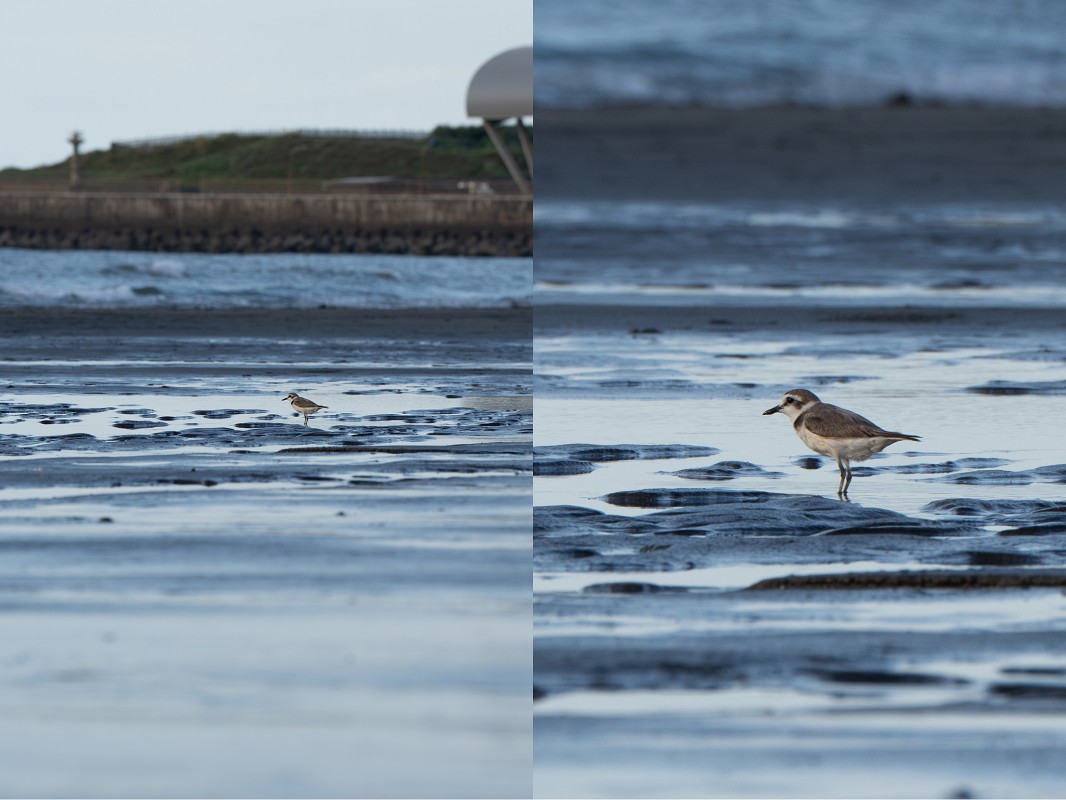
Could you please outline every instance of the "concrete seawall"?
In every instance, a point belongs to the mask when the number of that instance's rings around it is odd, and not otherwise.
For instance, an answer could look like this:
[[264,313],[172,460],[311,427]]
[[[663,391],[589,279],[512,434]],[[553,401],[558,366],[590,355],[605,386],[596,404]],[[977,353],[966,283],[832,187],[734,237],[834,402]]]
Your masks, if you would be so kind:
[[0,246],[59,249],[107,249],[194,252],[374,252],[436,255],[532,256],[532,198],[519,196],[443,195],[213,194],[41,192],[0,193]]

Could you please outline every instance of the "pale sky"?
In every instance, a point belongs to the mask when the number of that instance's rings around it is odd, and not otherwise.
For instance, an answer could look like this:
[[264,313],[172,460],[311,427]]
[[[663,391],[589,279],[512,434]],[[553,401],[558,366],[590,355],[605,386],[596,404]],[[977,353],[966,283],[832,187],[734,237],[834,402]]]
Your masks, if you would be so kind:
[[465,116],[465,91],[477,67],[501,51],[533,43],[533,0],[0,0],[0,166],[30,167],[65,160],[71,148],[65,141],[76,128],[85,138],[84,151],[109,148],[111,141],[192,133],[313,128],[428,130],[439,124],[476,124]]

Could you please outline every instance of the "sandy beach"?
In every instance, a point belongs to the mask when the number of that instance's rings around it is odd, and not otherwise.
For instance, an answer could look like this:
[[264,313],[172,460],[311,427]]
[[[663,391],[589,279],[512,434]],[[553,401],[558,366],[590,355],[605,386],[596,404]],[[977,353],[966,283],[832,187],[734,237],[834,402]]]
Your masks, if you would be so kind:
[[[1057,284],[1066,255],[1066,227],[1057,209],[1066,168],[1060,154],[1066,114],[1058,110],[912,106],[833,110],[792,107],[737,109],[624,107],[541,112],[535,316],[536,397],[534,548],[535,785],[538,796],[867,797],[1054,797],[1066,778],[1060,760],[1066,654],[1062,647],[1063,452],[1048,427],[1066,392],[1065,304]],[[847,504],[835,498],[836,467],[807,450],[782,419],[761,414],[797,385],[891,427],[923,436],[859,465]]]

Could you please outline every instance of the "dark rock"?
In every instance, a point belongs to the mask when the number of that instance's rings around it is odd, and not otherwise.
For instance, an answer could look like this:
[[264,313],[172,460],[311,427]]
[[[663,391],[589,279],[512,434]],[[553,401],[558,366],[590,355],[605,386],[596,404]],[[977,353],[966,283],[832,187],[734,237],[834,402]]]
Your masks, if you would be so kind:
[[838,528],[825,531],[822,535],[831,536],[856,535],[876,535],[941,536],[948,534],[968,534],[972,532],[967,529],[961,529],[956,525],[950,523],[946,524],[932,521],[912,520],[875,523]]
[[1057,465],[1049,465],[1036,468],[1030,471],[1034,476],[1046,481],[1056,483],[1066,483],[1066,465],[1059,464]]
[[969,681],[937,675],[917,673],[902,673],[872,670],[811,670],[811,673],[824,680],[840,683],[915,685],[966,685]]
[[998,683],[990,686],[988,691],[992,694],[1010,698],[1025,699],[1066,701],[1066,685],[1059,684],[1055,685],[1016,683]]
[[584,593],[595,594],[638,594],[657,593],[665,591],[684,591],[679,589],[668,589],[656,584],[637,582],[616,582],[610,583],[593,584],[584,588]]
[[1054,522],[1041,524],[1026,525],[1000,531],[998,536],[1044,536],[1048,535],[1066,533],[1066,523]]
[[1019,395],[1055,395],[1066,394],[1066,381],[1035,382],[992,381],[979,386],[967,387],[966,391],[977,394],[1010,396]]
[[945,498],[927,503],[921,510],[930,513],[949,513],[957,516],[976,517],[983,516],[993,520],[1000,520],[1017,514],[1031,514],[1046,510],[1066,507],[1053,501],[1035,500],[1000,500],[957,498]]
[[981,457],[966,457],[949,463],[955,463],[959,468],[970,469],[982,469],[1001,466],[1011,463],[1008,459]]
[[712,505],[718,503],[764,502],[769,494],[762,492],[732,492],[725,494],[718,490],[691,488],[672,488],[668,489],[635,490],[615,492],[601,498],[608,504],[625,507],[650,508],[668,508]]
[[207,410],[194,410],[193,414],[209,419],[227,419],[235,415],[258,413],[268,413],[264,410],[260,409],[211,409]]
[[1035,479],[1031,472],[1015,472],[992,469],[974,472],[968,472],[955,475],[950,475],[934,479],[941,482],[964,485],[1004,486],[1009,485],[1028,485],[1033,483]]
[[599,511],[577,506],[543,506],[534,508],[534,531],[552,531],[559,530],[568,531],[573,529],[578,525],[591,521],[601,524],[606,515]]
[[[964,458],[962,459],[930,463],[926,462],[876,467],[859,467],[852,470],[855,475],[864,474],[891,473],[900,474],[943,474],[957,472],[961,470],[982,470],[1011,463],[1007,459],[984,458]],[[1005,473],[1014,475],[1018,473]]]
[[976,566],[1028,566],[1042,563],[1042,559],[1036,556],[1023,553],[996,551],[972,551],[967,554],[969,564]]
[[592,462],[566,459],[542,459],[534,458],[533,473],[536,477],[561,476],[584,474],[594,471],[596,467]]
[[[182,227],[160,230],[133,224],[118,228],[81,225],[69,225],[61,229],[51,219],[43,229],[39,226],[0,226],[0,242],[6,246],[57,249],[95,249],[225,253],[302,252],[341,253],[350,252],[372,252],[509,257],[532,256],[532,232],[528,224],[516,223],[503,229],[483,230],[472,234],[461,228],[439,229],[435,231],[323,229],[283,232],[266,232],[254,226],[223,226],[212,229]],[[161,291],[155,287],[136,287],[133,292],[152,295]]]
[[890,472],[898,474],[940,474],[956,472],[964,468],[960,466],[958,462],[952,461],[932,463],[919,463],[896,465],[880,468],[875,471],[882,472]]
[[689,479],[718,481],[731,480],[742,477],[752,477],[777,478],[784,477],[784,473],[769,471],[755,464],[749,462],[729,461],[721,461],[709,467],[699,468],[690,468],[668,473],[680,477]]
[[1066,676],[1066,668],[1060,667],[1005,667],[1000,669],[1001,674],[1013,674],[1043,676]]
[[[977,522],[922,520],[884,509],[871,508],[818,496],[786,495],[767,492],[695,488],[661,488],[615,492],[602,498],[606,503],[626,507],[664,510],[634,518],[624,517],[630,532],[653,532],[657,534],[698,535],[699,529],[737,536],[791,536],[830,533],[837,535],[856,534],[942,536],[973,532]],[[595,517],[584,520],[586,528],[604,530]],[[639,522],[643,529],[634,526]]]
[[763,580],[749,587],[749,591],[784,590],[815,590],[930,589],[975,590],[1033,588],[1066,588],[1066,570],[1038,570],[984,569],[980,570],[954,570],[892,571],[790,576]]
[[718,448],[677,444],[669,445],[650,445],[630,444],[614,445],[568,444],[533,448],[535,456],[581,460],[595,462],[607,462],[623,460],[687,458],[710,456],[719,453]]
[[685,445],[612,445],[568,444],[534,448],[534,475],[539,477],[585,474],[595,469],[595,464],[623,460],[702,457],[712,455],[718,452],[717,448]]

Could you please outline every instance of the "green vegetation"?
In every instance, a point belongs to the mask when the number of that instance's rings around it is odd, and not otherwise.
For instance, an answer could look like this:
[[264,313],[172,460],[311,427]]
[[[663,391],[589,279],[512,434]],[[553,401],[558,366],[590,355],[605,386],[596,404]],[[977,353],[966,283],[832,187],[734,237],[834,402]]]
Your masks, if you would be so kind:
[[[507,171],[483,129],[477,126],[457,127],[440,126],[423,140],[414,139],[300,135],[262,136],[231,134],[185,140],[168,144],[152,144],[88,152],[81,156],[81,173],[83,181],[166,180],[191,185],[203,180],[324,180],[362,176],[387,176],[411,178],[486,179],[509,177]],[[68,159],[56,164],[28,170],[10,169],[0,170],[0,179],[66,178],[69,173]],[[500,129],[518,164],[524,164],[516,128],[508,126]]]

